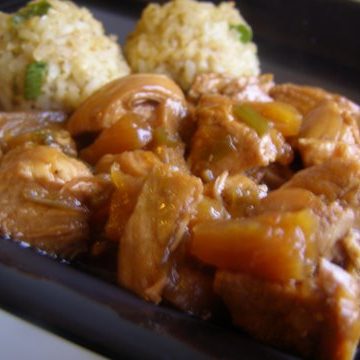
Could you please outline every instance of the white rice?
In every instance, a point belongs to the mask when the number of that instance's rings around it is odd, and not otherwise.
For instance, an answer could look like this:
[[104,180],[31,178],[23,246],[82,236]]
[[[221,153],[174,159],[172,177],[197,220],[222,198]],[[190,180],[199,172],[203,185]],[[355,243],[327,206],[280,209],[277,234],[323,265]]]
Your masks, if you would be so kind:
[[[12,24],[12,14],[0,13],[0,108],[7,110],[30,109],[60,109],[68,111],[72,111],[86,98],[103,85],[116,78],[129,74],[129,68],[114,37],[106,37],[102,24],[95,19],[87,9],[78,7],[71,1],[47,0],[51,7],[45,15],[32,17],[17,25]],[[43,62],[47,63],[47,69],[41,89],[41,95],[36,99],[31,101],[24,99],[24,86],[26,67],[33,62]]]
[[131,67],[134,72],[149,72],[162,73],[170,76],[184,88],[188,89],[196,75],[200,73],[215,72],[235,76],[259,74],[259,65],[256,46],[253,42],[244,43],[240,41],[239,34],[231,25],[247,24],[232,2],[224,2],[217,6],[211,3],[188,0],[174,0],[162,6],[157,4],[151,4],[146,7],[134,31],[128,38],[124,48],[125,55]]

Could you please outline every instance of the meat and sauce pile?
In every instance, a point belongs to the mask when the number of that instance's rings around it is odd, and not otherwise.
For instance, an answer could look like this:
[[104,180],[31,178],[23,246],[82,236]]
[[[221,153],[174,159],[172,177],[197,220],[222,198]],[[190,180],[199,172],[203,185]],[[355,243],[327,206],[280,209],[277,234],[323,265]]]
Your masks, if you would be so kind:
[[25,242],[52,255],[73,259],[84,252],[95,258],[105,257],[110,252],[116,253],[117,279],[119,285],[154,303],[167,302],[186,312],[205,318],[216,316],[225,304],[234,323],[262,341],[312,357],[326,359],[353,359],[360,335],[360,222],[360,108],[347,99],[320,89],[290,84],[275,85],[271,76],[233,78],[212,74],[199,75],[186,95],[171,79],[161,75],[138,74],[125,77],[107,84],[84,102],[69,118],[63,112],[4,112],[0,114],[0,229],[3,236]]

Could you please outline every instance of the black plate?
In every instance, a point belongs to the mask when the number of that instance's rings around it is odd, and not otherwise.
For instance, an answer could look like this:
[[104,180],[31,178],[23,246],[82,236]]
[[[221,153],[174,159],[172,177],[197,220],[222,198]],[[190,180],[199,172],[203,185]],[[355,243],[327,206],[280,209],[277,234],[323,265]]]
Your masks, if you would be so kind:
[[[66,264],[48,258],[8,240],[0,240],[0,306],[45,328],[112,358],[137,358],[141,359],[176,358],[193,358],[290,359],[296,358],[260,344],[236,329],[223,327],[193,318],[171,309],[146,303],[128,292]],[[346,95],[355,101],[360,102],[359,79],[360,66],[358,24],[355,20],[360,18],[360,5],[351,1],[289,0],[241,0],[240,5],[244,14],[253,26],[259,48],[263,71],[274,73],[277,81],[289,81],[320,86]],[[145,1],[125,1],[120,2],[100,1],[78,1],[88,5],[98,19],[103,21],[108,31],[118,35],[121,43],[132,28]],[[0,9],[13,10],[21,1],[1,1]]]

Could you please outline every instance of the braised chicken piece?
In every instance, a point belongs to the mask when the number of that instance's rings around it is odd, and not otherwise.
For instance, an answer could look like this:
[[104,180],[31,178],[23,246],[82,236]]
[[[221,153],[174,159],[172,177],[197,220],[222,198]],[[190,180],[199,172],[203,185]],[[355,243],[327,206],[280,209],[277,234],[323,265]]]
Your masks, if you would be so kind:
[[[83,151],[81,156],[90,163],[95,163],[104,155],[145,148],[147,146],[156,146],[159,138],[163,141],[174,143],[181,142],[177,132],[182,121],[187,113],[187,107],[184,95],[179,87],[170,79],[162,75],[137,74],[115,80],[102,88],[83,103],[70,119],[67,127],[72,135],[78,135],[84,133],[100,133],[95,142]],[[151,144],[154,140],[155,144]]]
[[97,173],[111,173],[114,164],[117,169],[126,174],[136,177],[144,177],[148,175],[152,168],[156,165],[160,165],[161,163],[160,159],[151,151],[139,150],[134,151],[128,151],[115,155],[110,154],[106,155],[96,164],[95,171]]
[[[97,172],[110,172],[116,189],[112,195],[108,220],[106,226],[106,235],[111,240],[120,243],[128,222],[133,213],[144,185],[153,168],[160,166],[162,163],[157,155],[148,151],[139,150],[115,155],[106,155],[97,165]],[[175,250],[169,271],[168,281],[164,289],[163,298],[178,308],[190,313],[206,318],[212,315],[219,302],[214,293],[212,288],[214,272],[208,269],[204,270],[204,266],[195,261],[188,258],[186,250],[186,238],[185,234],[180,247]],[[227,213],[221,204],[205,195],[200,202],[198,202],[190,221],[190,225],[205,218],[209,219]],[[164,163],[168,163],[174,171],[182,168],[177,166],[175,161],[165,161],[161,159]],[[131,267],[136,267],[136,263],[131,263]],[[168,148],[164,151],[172,150]],[[215,212],[219,210],[219,215]],[[186,175],[185,179],[190,176]]]
[[[205,185],[204,193],[207,195],[204,199],[208,202],[212,201],[214,203],[211,204],[213,209],[212,213],[217,214],[222,214],[225,216],[218,216],[216,219],[236,218],[249,216],[253,212],[254,208],[258,205],[261,199],[267,196],[268,187],[263,184],[258,184],[250,178],[242,174],[233,175],[229,176],[227,172],[225,172],[213,181],[210,182]],[[207,216],[202,216],[201,221],[209,220],[212,218]]]
[[269,93],[271,97],[277,101],[280,101],[289,104],[293,106],[304,115],[308,113],[316,107],[323,101],[328,100],[336,103],[343,112],[355,113],[359,113],[360,109],[358,105],[352,102],[346,98],[339,95],[328,92],[320,88],[314,87],[297,85],[289,83],[290,84],[279,84],[271,88]]
[[[68,128],[72,135],[75,135],[86,132],[97,132],[109,128],[117,122],[121,117],[130,112],[138,115],[142,117],[156,122],[160,126],[164,126],[173,132],[177,129],[179,121],[186,111],[186,105],[183,93],[179,87],[171,80],[167,76],[152,74],[136,74],[114,80],[100,89],[83,103],[71,117],[68,124]],[[156,115],[161,115],[156,119]]]
[[348,272],[360,280],[360,234],[358,228],[352,228],[342,240],[341,244],[346,255],[345,263],[345,267]]
[[224,311],[219,298],[214,292],[213,288],[214,274],[214,269],[208,266],[194,258],[189,256],[189,249],[191,238],[191,233],[194,226],[205,221],[212,221],[230,219],[231,217],[225,207],[224,203],[219,195],[215,194],[216,190],[211,191],[208,183],[204,188],[203,195],[197,205],[188,225],[188,230],[184,235],[179,246],[175,251],[171,263],[171,274],[168,282],[164,290],[163,299],[180,309],[186,312],[200,317],[206,319],[216,317],[220,311]]
[[359,205],[360,183],[359,179],[360,171],[360,164],[355,157],[354,159],[336,159],[330,160],[320,165],[314,166],[299,172],[282,188],[289,191],[293,188],[302,188],[310,191],[321,199],[326,205],[325,211],[319,212],[321,223],[321,230],[318,235],[318,242],[322,252],[328,258],[330,253],[339,263],[353,262],[353,266],[355,265],[353,251],[357,247],[356,238],[353,237],[359,227],[360,221]]
[[320,263],[318,277],[319,285],[325,294],[327,300],[326,304],[323,308],[325,322],[324,322],[325,327],[322,329],[320,349],[318,351],[322,359],[353,359],[355,356],[360,336],[360,321],[359,284],[358,280],[336,265],[323,259]]
[[[292,151],[281,133],[273,128],[269,128],[266,122],[261,117],[258,122],[250,124],[247,120],[253,116],[254,112],[250,110],[250,117],[247,116],[249,108],[245,108],[246,115],[237,116],[234,110],[234,103],[226,97],[213,97],[204,99],[197,110],[198,128],[192,140],[191,150],[188,160],[190,168],[194,174],[205,179],[214,179],[226,170],[231,174],[257,167],[266,166],[275,161],[286,164],[292,161]],[[256,112],[255,121],[259,119]]]
[[162,164],[156,155],[148,151],[138,150],[131,152],[126,152],[116,155],[107,155],[97,164],[97,171],[106,172],[111,173],[111,177],[116,189],[111,198],[108,218],[105,230],[108,238],[119,243],[126,225],[134,209],[146,178],[154,167]]
[[164,146],[161,145],[154,148],[153,151],[157,156],[164,164],[168,164],[177,169],[185,173],[191,174],[189,173],[191,173],[186,162],[184,155],[184,147],[181,145],[172,147]]
[[[354,213],[359,214],[360,174],[360,162],[355,158],[353,159],[332,159],[322,164],[305,169],[295,174],[290,181],[285,184],[282,188],[302,188],[310,191],[328,203],[337,202],[344,208],[348,208],[353,209]],[[359,215],[356,215],[356,220],[359,224]]]
[[163,299],[177,308],[190,314],[198,316],[204,319],[214,318],[222,309],[220,297],[216,295],[213,288],[214,278],[214,269],[203,264],[189,257],[187,251],[187,239],[183,239],[179,247],[175,252],[171,264],[170,272],[167,283],[162,294]]
[[85,204],[87,199],[102,190],[94,180],[90,170],[81,162],[67,156],[57,149],[47,146],[35,146],[23,148],[19,147],[7,153],[0,164],[0,232],[2,236],[25,242],[51,254],[65,257],[74,255],[86,249],[88,233],[88,210]]
[[215,280],[215,290],[223,299],[231,312],[234,323],[246,329],[254,336],[268,343],[296,351],[307,357],[326,360],[337,359],[350,360],[354,357],[360,335],[360,292],[359,283],[344,270],[322,258],[317,275],[312,279],[302,282],[291,281],[284,283],[268,282],[246,274],[224,271],[218,271]]
[[295,187],[284,187],[272,192],[265,198],[264,197],[255,209],[255,213],[262,214],[267,212],[286,211],[298,211],[306,209],[311,209],[318,222],[318,226],[314,233],[314,239],[319,255],[323,256],[333,261],[344,261],[344,255],[342,251],[340,243],[344,237],[352,228],[354,224],[354,211],[348,208],[345,208],[336,201],[328,203],[324,201],[318,196],[307,190]]
[[161,301],[163,289],[167,285],[171,267],[170,263],[171,257],[183,238],[192,215],[195,211],[198,203],[201,199],[202,187],[200,180],[192,176],[173,170],[168,165],[156,166],[145,182],[133,212],[125,228],[124,233],[120,241],[118,279],[120,284],[133,291],[142,297],[157,303]]
[[64,123],[67,117],[65,113],[59,112],[44,112],[31,111],[27,112],[0,113],[0,149],[3,154],[18,146],[29,144],[47,145],[58,148],[68,155],[73,156],[77,156],[76,146],[68,131],[64,130]]
[[294,170],[287,166],[282,165],[278,163],[273,163],[266,167],[262,168],[256,168],[246,172],[248,177],[254,180],[256,183],[260,183],[264,184],[268,187],[269,191],[277,189],[291,179],[295,172]]
[[304,118],[297,142],[297,146],[301,154],[305,166],[310,166],[320,164],[330,159],[337,158],[347,158],[357,156],[360,160],[360,137],[359,128],[355,117],[347,112],[342,111],[339,105],[334,101],[327,100],[322,102],[307,114]]
[[273,77],[271,74],[260,75],[259,77],[246,77],[246,76],[238,78],[229,76],[223,74],[209,73],[201,74],[196,77],[193,84],[188,93],[188,95],[191,101],[196,102],[204,95],[224,95],[238,101],[259,101],[264,102],[273,100],[269,95],[270,89],[274,86]]
[[215,294],[213,289],[214,275],[214,269],[198,261],[194,258],[189,256],[189,249],[191,238],[191,232],[194,226],[205,221],[212,221],[230,219],[231,215],[229,214],[221,197],[221,189],[216,190],[217,187],[223,188],[220,183],[218,184],[213,184],[213,190],[211,184],[205,185],[204,192],[189,223],[189,231],[187,231],[179,246],[174,253],[172,261],[171,272],[168,283],[164,290],[163,299],[170,303],[174,306],[186,312],[200,317],[206,319],[217,317],[224,310],[219,297]]
[[230,176],[225,180],[224,189],[222,193],[222,197],[225,204],[226,208],[229,212],[233,218],[244,217],[248,216],[262,199],[266,197],[268,189],[266,185],[262,184],[257,184],[249,178],[241,174]]
[[298,352],[308,357],[318,345],[322,322],[323,297],[316,291],[311,290],[315,287],[312,283],[294,282],[283,283],[271,282],[243,273],[219,270],[216,274],[215,281],[215,290],[223,299],[232,314],[233,323],[245,329],[256,338],[279,347]]
[[30,111],[28,112],[0,112],[0,138],[2,139],[8,137],[15,137],[25,132],[32,132],[40,129],[52,124],[63,124],[66,119],[66,114],[62,112],[46,112]]
[[156,153],[149,151],[140,150],[124,152],[116,155],[106,155],[97,163],[95,173],[106,173],[110,174],[116,189],[112,195],[108,212],[108,218],[106,226],[106,234],[109,239],[114,241],[119,242],[126,224],[134,209],[139,194],[146,178],[154,167],[163,164],[169,164],[173,169],[177,169],[189,173],[185,161],[180,150],[166,147],[156,148]]
[[128,174],[136,176],[142,176],[149,173],[147,172],[157,163],[161,162],[165,164],[169,164],[185,172],[190,172],[184,158],[184,151],[181,147],[172,148],[164,146],[160,146],[152,151],[142,150],[126,151],[115,155],[109,154],[102,157],[96,165],[95,170],[96,173],[110,173],[112,164],[116,163],[119,164],[122,169]]

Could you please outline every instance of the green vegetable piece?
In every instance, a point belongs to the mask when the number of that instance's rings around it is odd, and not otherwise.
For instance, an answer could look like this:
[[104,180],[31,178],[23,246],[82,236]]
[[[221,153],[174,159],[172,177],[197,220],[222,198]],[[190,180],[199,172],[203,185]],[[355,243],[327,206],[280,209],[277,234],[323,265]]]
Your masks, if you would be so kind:
[[250,127],[254,129],[260,137],[266,134],[269,130],[269,124],[266,118],[265,118],[260,114],[254,110],[254,109],[247,105],[241,104],[243,105],[238,105],[234,106],[233,111],[234,115],[240,120]]
[[153,135],[153,143],[157,146],[162,146],[175,147],[178,145],[178,141],[166,131],[167,130],[161,127],[159,127],[154,130]]
[[252,29],[248,26],[243,24],[239,24],[237,25],[230,25],[230,29],[235,30],[239,33],[240,37],[240,41],[244,43],[244,44],[248,43],[252,41],[253,35]]
[[35,3],[31,3],[21,9],[16,13],[12,16],[12,22],[15,26],[20,24],[34,16],[41,16],[46,15],[51,6],[46,0],[42,0],[40,1]]
[[24,86],[24,96],[26,100],[36,100],[40,96],[41,92],[42,85],[46,74],[47,68],[47,63],[43,62],[33,62],[27,66],[26,70]]
[[56,142],[53,135],[52,131],[49,129],[42,129],[32,133],[32,139],[34,142],[39,144],[51,146],[52,145]]

